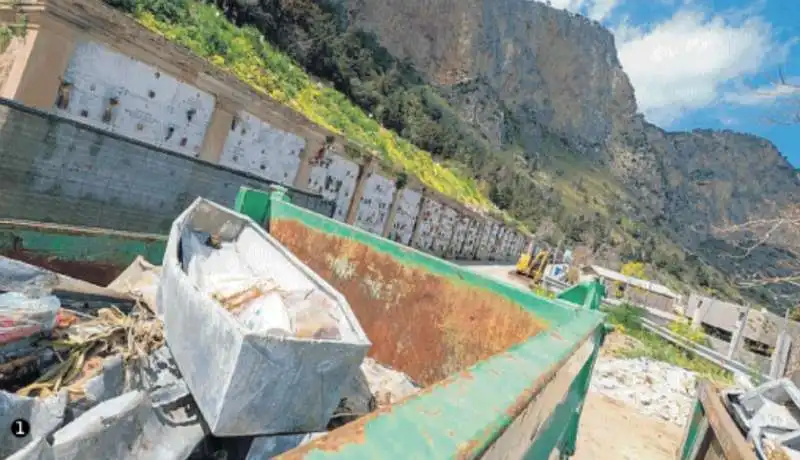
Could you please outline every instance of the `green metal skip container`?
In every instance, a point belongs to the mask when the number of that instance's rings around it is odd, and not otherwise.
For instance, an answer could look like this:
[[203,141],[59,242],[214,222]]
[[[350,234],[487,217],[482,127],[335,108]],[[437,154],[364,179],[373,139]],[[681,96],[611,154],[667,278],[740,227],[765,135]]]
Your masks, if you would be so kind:
[[[574,454],[581,411],[604,332],[604,315],[597,310],[604,294],[601,284],[578,285],[549,300],[505,283],[476,274],[470,270],[293,205],[283,189],[275,186],[270,192],[242,188],[238,194],[234,208],[265,227],[283,245],[345,296],[373,345],[368,355],[382,363],[405,373],[425,387],[420,393],[363,417],[305,445],[283,454],[280,458],[415,459],[482,458],[535,459],[567,458]],[[0,219],[0,253],[105,286],[139,255],[160,265],[167,236]]]

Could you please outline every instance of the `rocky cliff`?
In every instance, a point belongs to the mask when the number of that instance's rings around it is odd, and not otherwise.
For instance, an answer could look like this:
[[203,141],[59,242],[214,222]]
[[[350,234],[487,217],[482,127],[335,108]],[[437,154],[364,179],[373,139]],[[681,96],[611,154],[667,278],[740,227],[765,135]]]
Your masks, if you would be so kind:
[[477,125],[492,142],[501,142],[502,124],[507,117],[516,117],[526,138],[526,149],[538,154],[542,130],[564,139],[574,154],[606,167],[609,174],[619,179],[637,203],[641,219],[659,223],[687,248],[697,248],[709,238],[711,228],[779,211],[788,204],[800,202],[800,185],[793,169],[770,142],[754,136],[725,131],[666,132],[646,122],[637,111],[634,90],[617,57],[613,35],[595,21],[529,0],[342,0],[352,26],[372,31],[392,54],[409,59],[428,77],[430,83],[452,92],[451,104],[459,108],[464,118]]

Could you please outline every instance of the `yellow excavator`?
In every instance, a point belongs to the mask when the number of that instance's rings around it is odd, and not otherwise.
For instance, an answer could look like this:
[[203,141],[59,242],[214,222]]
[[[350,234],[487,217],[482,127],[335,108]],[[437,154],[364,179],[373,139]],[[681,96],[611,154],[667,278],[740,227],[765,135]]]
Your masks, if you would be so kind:
[[548,247],[538,246],[531,242],[526,249],[520,256],[516,265],[516,270],[518,274],[532,278],[534,284],[541,282],[543,276],[546,268],[551,261],[551,252]]

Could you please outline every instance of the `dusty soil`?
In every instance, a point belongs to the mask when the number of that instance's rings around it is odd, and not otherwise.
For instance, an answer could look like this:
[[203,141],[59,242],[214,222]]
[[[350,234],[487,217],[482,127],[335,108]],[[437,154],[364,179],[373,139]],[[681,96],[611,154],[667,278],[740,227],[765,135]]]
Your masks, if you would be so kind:
[[572,460],[674,460],[683,435],[683,429],[670,423],[641,415],[632,408],[602,395],[590,392],[587,398],[579,428],[577,450]]
[[641,346],[641,343],[636,339],[615,331],[608,334],[605,338],[604,343],[600,353],[601,356],[614,356],[624,352],[629,351]]
[[[632,407],[603,395],[590,391],[586,401],[579,429],[577,450],[574,460],[645,460],[671,460],[675,458],[682,439],[683,429],[675,424],[641,414]],[[632,349],[639,345],[637,340],[623,334],[613,332],[607,336],[599,359],[612,356],[616,353]]]

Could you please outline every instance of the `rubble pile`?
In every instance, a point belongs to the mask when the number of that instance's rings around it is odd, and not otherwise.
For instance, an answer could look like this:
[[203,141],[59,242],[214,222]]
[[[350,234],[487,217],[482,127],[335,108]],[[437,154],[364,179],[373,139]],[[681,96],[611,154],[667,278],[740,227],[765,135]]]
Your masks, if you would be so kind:
[[747,441],[751,443],[759,459],[800,459],[800,391],[792,379],[783,378],[766,382],[755,388],[735,387],[722,391],[722,397],[728,411],[741,431],[746,434]]
[[[139,258],[107,287],[93,285],[0,256],[0,426],[9,427],[21,419],[30,424],[30,435],[18,437],[6,429],[0,432],[0,457],[15,460],[75,460],[92,458],[182,460],[271,458],[314,439],[343,424],[416,393],[421,388],[406,376],[365,357],[370,344],[344,298],[258,229],[254,230],[224,208],[199,200],[173,224],[163,267],[156,267]],[[198,237],[192,220],[221,223],[217,231]]]
[[685,424],[692,407],[695,396],[695,374],[679,367],[656,361],[643,358],[631,359],[621,359],[601,357],[595,365],[591,386],[591,390],[632,406],[645,415],[657,417],[680,426]]

